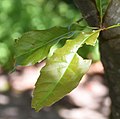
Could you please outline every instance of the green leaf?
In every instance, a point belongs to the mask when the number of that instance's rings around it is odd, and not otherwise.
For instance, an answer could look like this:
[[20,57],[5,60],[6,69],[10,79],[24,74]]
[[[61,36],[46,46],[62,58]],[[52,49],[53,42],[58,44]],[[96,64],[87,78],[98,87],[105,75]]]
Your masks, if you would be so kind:
[[60,39],[69,37],[72,33],[73,32],[70,32],[67,28],[59,27],[53,27],[53,28],[45,30],[31,31],[24,34],[21,38],[17,40],[15,44],[16,54],[16,63],[22,65],[26,65],[30,63],[33,64],[41,60],[42,60],[47,57],[47,56],[52,45],[53,45],[59,41]]
[[16,40],[15,47],[16,57],[16,64],[23,65],[31,64],[35,64],[35,63],[44,59],[47,57],[51,47],[55,44],[59,42],[61,40],[66,38],[67,39],[71,37],[76,31],[80,31],[85,29],[85,26],[80,26],[77,24],[73,24],[69,27],[55,27],[45,30],[31,31],[24,34],[23,35],[20,39]]
[[[94,31],[93,29],[92,33],[88,34],[90,33],[85,33],[83,31],[83,35],[84,34],[86,39],[87,39],[86,42],[87,45],[90,45],[95,46],[97,39],[95,41],[94,39],[99,36],[99,32],[102,30],[98,30]],[[61,47],[61,45],[62,47],[64,43],[65,45],[65,40],[61,40],[63,41],[56,44],[52,47],[51,47],[50,51],[49,56],[52,56],[55,50]],[[94,34],[94,32],[95,32],[95,33]],[[89,38],[88,39],[88,37],[89,37]]]
[[14,61],[12,54],[8,45],[4,42],[0,42],[0,69],[2,66],[2,70],[3,68],[5,72],[9,72],[13,67]]
[[105,13],[109,4],[111,0],[96,0],[97,7],[100,14],[101,24],[102,22],[102,20]]
[[[98,38],[99,34],[101,30],[102,29],[94,31],[90,34],[86,34],[87,38],[86,37],[87,41],[86,39],[86,44],[89,45],[95,46],[97,39],[95,38]],[[96,39],[96,40],[95,41],[95,39]]]
[[[79,82],[88,69],[91,63],[91,60],[85,60],[77,54],[78,49],[79,49],[88,39],[90,44],[93,44],[93,40],[94,38],[94,41],[96,41],[97,37],[96,32],[94,32],[90,34],[88,38],[85,33],[80,33],[76,38],[72,40],[68,40],[65,45],[61,48],[57,49],[54,53],[47,61],[47,63],[45,67],[41,70],[41,74],[35,86],[34,93],[33,91],[32,107],[36,109],[38,112],[42,107],[46,106],[49,106],[63,97],[68,93],[74,89],[79,83]],[[91,38],[93,38],[93,39],[91,39],[91,43],[90,41],[90,37]],[[93,37],[93,34],[96,35]],[[91,34],[92,34],[92,37],[91,36]]]

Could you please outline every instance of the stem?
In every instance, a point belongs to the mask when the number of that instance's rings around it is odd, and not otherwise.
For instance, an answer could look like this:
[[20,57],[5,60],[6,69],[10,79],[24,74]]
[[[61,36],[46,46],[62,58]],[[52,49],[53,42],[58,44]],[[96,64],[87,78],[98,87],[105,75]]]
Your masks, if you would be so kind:
[[101,29],[103,30],[108,30],[114,28],[120,27],[120,23],[118,23],[118,24],[110,26],[106,28]]

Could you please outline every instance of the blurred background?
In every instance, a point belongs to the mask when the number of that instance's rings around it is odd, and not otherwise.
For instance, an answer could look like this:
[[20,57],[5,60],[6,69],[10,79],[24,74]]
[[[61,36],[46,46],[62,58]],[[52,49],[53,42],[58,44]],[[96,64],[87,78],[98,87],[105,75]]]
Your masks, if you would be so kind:
[[110,112],[110,100],[108,96],[108,90],[105,85],[104,78],[104,72],[103,67],[100,61],[98,42],[97,42],[95,47],[87,46],[85,45],[80,49],[79,54],[85,58],[89,58],[93,59],[93,63],[88,73],[84,76],[82,81],[78,87],[67,96],[60,101],[49,108],[45,108],[38,113],[31,109],[30,105],[31,101],[31,96],[32,90],[39,74],[39,71],[44,64],[44,62],[37,64],[33,66],[23,67],[17,67],[17,70],[11,73],[7,73],[13,68],[14,64],[14,40],[18,38],[25,32],[32,30],[36,30],[45,29],[49,28],[53,26],[67,26],[77,21],[82,17],[80,13],[74,5],[72,0],[0,0],[0,119],[107,119]]

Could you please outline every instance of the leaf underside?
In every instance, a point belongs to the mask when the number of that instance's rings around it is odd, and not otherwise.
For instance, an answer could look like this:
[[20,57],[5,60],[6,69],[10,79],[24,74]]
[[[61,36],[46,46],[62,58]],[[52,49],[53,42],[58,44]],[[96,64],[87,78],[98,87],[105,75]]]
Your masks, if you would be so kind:
[[47,57],[49,53],[51,47],[57,43],[61,40],[63,39],[67,39],[73,36],[75,32],[79,31],[80,30],[84,30],[85,28],[85,26],[81,27],[77,24],[74,24],[69,27],[55,27],[45,30],[41,30],[31,31],[24,34],[23,35],[22,37],[16,40],[15,47],[15,51],[16,55],[15,57],[17,66],[18,65],[23,65],[34,64],[41,61]]

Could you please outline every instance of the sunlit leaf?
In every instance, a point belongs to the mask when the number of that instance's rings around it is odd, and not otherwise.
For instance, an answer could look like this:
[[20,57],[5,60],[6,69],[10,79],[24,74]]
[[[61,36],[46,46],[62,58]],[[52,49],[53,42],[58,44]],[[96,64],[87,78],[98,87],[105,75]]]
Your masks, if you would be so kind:
[[[49,106],[63,97],[77,86],[83,75],[85,74],[89,67],[91,63],[91,60],[85,60],[77,54],[78,49],[82,46],[82,44],[86,43],[87,40],[89,40],[89,44],[93,44],[93,39],[95,43],[98,36],[97,37],[96,32],[95,32],[90,34],[88,38],[85,33],[80,33],[76,38],[72,40],[68,40],[65,45],[61,48],[57,49],[54,53],[47,61],[47,62],[46,66],[42,69],[41,74],[35,86],[36,86],[34,92],[33,91],[32,107],[36,109],[37,111],[41,109],[41,108],[45,106]],[[91,34],[92,34],[92,38],[91,35]],[[90,41],[91,38],[91,42]]]
[[95,46],[97,40],[95,40],[99,35],[99,34],[101,30],[96,30],[98,31],[92,31],[94,32],[90,34],[86,34],[89,36],[85,39],[87,39],[86,42],[87,45],[90,45]]

